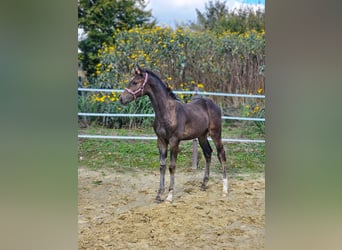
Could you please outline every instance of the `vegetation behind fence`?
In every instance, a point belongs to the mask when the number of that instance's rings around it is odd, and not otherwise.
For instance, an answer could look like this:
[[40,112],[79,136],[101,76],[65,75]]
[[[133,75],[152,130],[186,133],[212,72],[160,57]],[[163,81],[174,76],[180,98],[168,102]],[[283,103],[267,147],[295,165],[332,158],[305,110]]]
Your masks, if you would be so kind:
[[[173,89],[182,90],[194,90],[195,86],[201,91],[233,93],[242,93],[263,94],[265,87],[264,77],[265,59],[265,31],[250,30],[243,33],[231,32],[216,33],[208,31],[194,31],[184,27],[172,28],[156,26],[152,28],[137,27],[129,30],[118,31],[114,36],[115,44],[103,44],[102,48],[98,53],[100,60],[92,77],[91,84],[87,81],[83,82],[82,87],[113,88],[123,89],[130,78],[133,65],[137,63],[141,66],[150,69],[160,75],[161,79]],[[113,92],[112,94],[84,94],[79,103],[79,110],[83,112],[106,112],[118,113],[132,111],[136,113],[153,113],[148,100],[145,98],[127,107],[123,107],[118,104],[118,94]],[[214,100],[225,110],[236,108],[247,114],[246,107],[252,107],[252,111],[264,111],[264,100],[255,100],[251,106],[244,98],[228,97],[218,97]],[[180,94],[179,98],[186,102],[191,99],[191,95]],[[120,122],[127,123],[122,118]]]
[[180,27],[176,29],[156,27],[147,29],[139,27],[124,31],[120,31],[115,34],[115,44],[103,44],[103,48],[99,52],[100,63],[96,67],[96,82],[99,87],[108,88],[116,87],[121,89],[128,81],[133,64],[137,63],[158,73],[165,82],[175,89],[192,90],[196,86],[207,91],[238,93],[255,93],[260,89],[264,89],[265,45],[264,31],[251,30],[240,34],[236,32],[224,32],[220,34],[208,31],[192,31],[188,28]]

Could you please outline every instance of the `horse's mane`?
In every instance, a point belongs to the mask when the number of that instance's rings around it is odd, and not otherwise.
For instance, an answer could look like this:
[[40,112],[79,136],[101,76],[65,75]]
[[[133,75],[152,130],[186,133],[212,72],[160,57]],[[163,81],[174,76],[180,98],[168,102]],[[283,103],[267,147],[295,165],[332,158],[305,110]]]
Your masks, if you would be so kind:
[[160,77],[153,72],[149,70],[145,70],[147,69],[144,70],[154,77],[160,82],[161,82],[163,87],[165,88],[168,93],[169,96],[176,100],[180,100],[179,99],[176,95],[171,89],[168,84],[164,83],[160,78]]

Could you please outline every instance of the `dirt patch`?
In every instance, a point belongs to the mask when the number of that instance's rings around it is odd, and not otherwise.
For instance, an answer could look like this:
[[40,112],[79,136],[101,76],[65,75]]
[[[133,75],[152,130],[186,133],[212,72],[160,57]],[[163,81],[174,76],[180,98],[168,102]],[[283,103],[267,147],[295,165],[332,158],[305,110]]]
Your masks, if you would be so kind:
[[79,249],[235,249],[263,249],[265,234],[265,207],[264,176],[260,174],[254,174],[234,177],[229,179],[229,194],[227,198],[222,198],[222,186],[221,175],[213,173],[208,183],[208,189],[204,192],[200,190],[201,181],[203,177],[203,170],[176,171],[174,202],[157,204],[154,201],[159,183],[159,171],[141,171],[127,172],[111,170],[92,171],[87,168],[79,167],[78,199]]

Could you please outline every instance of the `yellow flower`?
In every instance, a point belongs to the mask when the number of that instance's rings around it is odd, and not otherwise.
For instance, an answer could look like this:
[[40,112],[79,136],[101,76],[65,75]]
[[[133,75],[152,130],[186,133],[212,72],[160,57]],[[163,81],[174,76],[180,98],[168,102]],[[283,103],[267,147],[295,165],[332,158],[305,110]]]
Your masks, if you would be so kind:
[[260,109],[259,105],[258,107],[257,105],[253,110],[254,113],[257,113]]
[[196,87],[203,89],[204,87],[205,86],[201,83],[200,83],[196,85],[198,86]]
[[261,88],[260,87],[257,91],[258,95],[259,94],[263,93],[263,89]]
[[171,81],[172,79],[172,77],[168,77],[167,80]]

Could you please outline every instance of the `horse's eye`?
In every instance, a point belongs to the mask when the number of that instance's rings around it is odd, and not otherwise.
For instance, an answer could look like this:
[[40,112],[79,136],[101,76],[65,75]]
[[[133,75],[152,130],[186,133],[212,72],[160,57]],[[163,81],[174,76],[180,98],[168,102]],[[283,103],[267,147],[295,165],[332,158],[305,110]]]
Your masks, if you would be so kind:
[[133,85],[137,85],[138,83],[134,81],[135,82],[132,82]]

